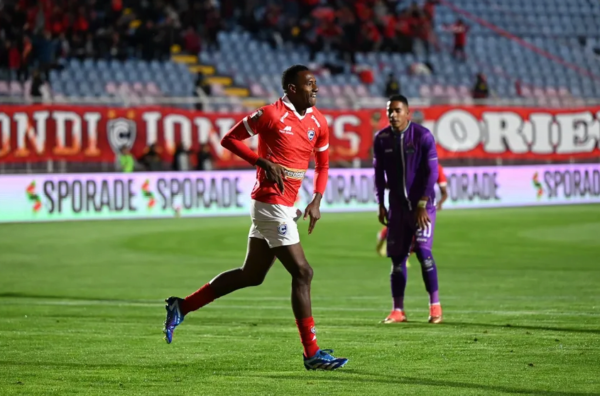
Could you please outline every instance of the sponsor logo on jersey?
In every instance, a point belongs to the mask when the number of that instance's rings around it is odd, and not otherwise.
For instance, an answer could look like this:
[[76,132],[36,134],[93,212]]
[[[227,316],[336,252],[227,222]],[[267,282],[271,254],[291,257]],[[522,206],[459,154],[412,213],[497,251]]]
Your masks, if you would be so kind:
[[313,130],[309,130],[308,133],[308,137],[311,142],[313,140],[315,135],[315,131]]
[[286,126],[283,130],[279,130],[280,133],[289,134],[289,135],[293,135],[292,128],[291,126]]
[[304,170],[290,169],[284,168],[284,171],[286,178],[293,179],[297,179],[301,180],[304,178],[306,171]]

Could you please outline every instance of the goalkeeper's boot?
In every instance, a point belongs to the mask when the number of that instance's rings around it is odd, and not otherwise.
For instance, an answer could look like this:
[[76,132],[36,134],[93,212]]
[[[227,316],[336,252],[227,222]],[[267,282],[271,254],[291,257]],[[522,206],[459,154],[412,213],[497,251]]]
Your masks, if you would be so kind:
[[165,335],[164,339],[170,344],[172,341],[174,331],[177,326],[183,322],[184,316],[181,312],[180,307],[180,303],[184,300],[177,297],[170,297],[165,300],[166,303],[165,308],[167,312],[163,331]]
[[405,314],[402,310],[392,310],[391,312],[381,323],[387,324],[396,323],[407,322],[407,318]]
[[304,356],[304,365],[307,370],[329,370],[327,371],[335,370],[344,366],[348,362],[348,358],[336,358],[332,356],[333,350],[329,349],[321,350],[320,348],[314,356],[310,358]]
[[429,323],[436,324],[442,323],[443,319],[442,318],[442,309],[440,303],[435,303],[430,305],[430,313],[428,321]]

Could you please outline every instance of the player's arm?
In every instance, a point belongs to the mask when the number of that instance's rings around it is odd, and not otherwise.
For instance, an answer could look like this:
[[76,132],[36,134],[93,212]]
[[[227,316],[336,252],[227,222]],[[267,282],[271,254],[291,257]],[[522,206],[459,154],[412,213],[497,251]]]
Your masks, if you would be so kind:
[[438,164],[438,178],[437,183],[440,188],[441,196],[441,198],[437,205],[437,209],[441,211],[443,203],[447,200],[448,196],[447,185],[447,180],[444,172],[442,167]]
[[320,148],[315,149],[315,169],[313,186],[314,192],[314,198],[318,197],[319,201],[322,197],[325,191],[328,182],[329,160],[329,143],[328,143]]
[[277,184],[282,194],[284,193],[284,185],[283,181],[285,176],[284,169],[281,165],[276,164],[264,158],[259,157],[259,155],[250,149],[243,141],[257,134],[262,130],[270,126],[271,118],[263,109],[260,109],[249,117],[245,117],[240,121],[225,135],[221,141],[222,146],[254,166],[258,166],[264,169],[266,174],[267,179]]
[[252,127],[250,124],[251,118],[249,122],[249,117],[244,117],[222,138],[221,143],[222,146],[254,166],[256,165],[259,158],[258,154],[251,150],[243,141],[257,134],[261,126],[256,122],[252,122]]
[[322,129],[315,146],[315,169],[313,185],[314,190],[313,199],[306,208],[304,215],[304,219],[310,215],[309,234],[312,232],[316,223],[320,218],[320,203],[328,182],[329,160],[329,132],[327,126],[324,131]]
[[421,147],[423,151],[421,167],[424,167],[426,171],[425,173],[426,181],[423,185],[423,189],[418,193],[421,198],[418,206],[425,207],[431,196],[433,196],[435,185],[438,179],[438,159],[436,147],[433,135],[429,132],[423,139]]
[[435,142],[433,135],[430,133],[423,137],[422,146],[423,153],[422,158],[422,165],[426,170],[425,174],[426,180],[423,189],[419,194],[421,197],[417,205],[417,209],[416,218],[419,228],[425,229],[430,221],[426,211],[426,206],[430,198],[434,193],[434,187],[438,178],[438,160]]
[[379,204],[379,222],[387,226],[387,210],[385,206],[385,190],[387,186],[385,175],[384,158],[377,136],[374,140],[373,159],[373,164],[375,172],[375,183],[376,197]]

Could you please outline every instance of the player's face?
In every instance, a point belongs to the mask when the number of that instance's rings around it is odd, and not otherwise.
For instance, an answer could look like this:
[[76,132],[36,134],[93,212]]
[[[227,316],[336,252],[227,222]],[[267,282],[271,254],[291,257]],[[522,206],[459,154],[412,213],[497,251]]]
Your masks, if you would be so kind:
[[306,108],[308,108],[316,105],[318,88],[316,79],[313,74],[309,71],[303,71],[298,74],[297,79],[297,83],[295,86],[296,91],[295,95],[300,103]]
[[387,103],[387,113],[390,124],[394,130],[401,130],[405,129],[408,123],[410,115],[410,111],[408,107],[403,103],[399,101],[393,101]]

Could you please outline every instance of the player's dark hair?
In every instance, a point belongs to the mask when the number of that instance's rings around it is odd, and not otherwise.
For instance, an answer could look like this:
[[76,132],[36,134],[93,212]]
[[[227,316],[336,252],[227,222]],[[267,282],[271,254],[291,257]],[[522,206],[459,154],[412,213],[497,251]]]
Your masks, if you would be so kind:
[[390,96],[388,100],[390,102],[398,101],[404,104],[407,108],[409,107],[408,100],[405,96],[399,94],[395,94],[395,95]]
[[282,88],[284,92],[287,92],[288,85],[296,83],[298,74],[301,72],[310,70],[309,68],[303,65],[294,65],[285,70],[282,74]]

